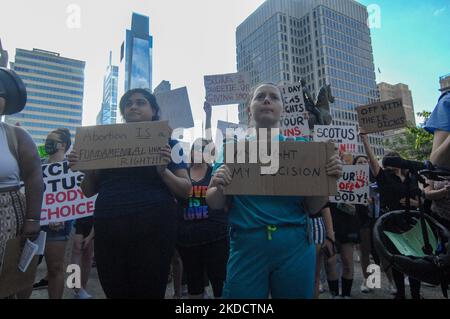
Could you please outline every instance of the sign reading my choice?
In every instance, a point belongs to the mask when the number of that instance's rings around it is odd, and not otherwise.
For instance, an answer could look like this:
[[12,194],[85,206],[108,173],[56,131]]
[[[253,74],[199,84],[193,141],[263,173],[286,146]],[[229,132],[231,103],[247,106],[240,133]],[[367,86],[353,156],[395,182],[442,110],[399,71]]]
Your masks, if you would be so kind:
[[381,132],[406,127],[407,124],[405,112],[401,98],[392,100],[357,107],[359,126],[369,133]]
[[235,153],[235,160],[245,153],[245,163],[235,163],[236,160],[228,161],[226,153],[229,145],[225,149],[225,154],[224,158],[227,165],[230,169],[233,177],[232,182],[225,190],[226,195],[260,195],[283,196],[328,196],[336,194],[337,189],[336,178],[330,177],[326,174],[325,166],[330,157],[335,154],[333,143],[308,143],[288,141],[279,143],[279,160],[275,175],[262,175],[261,168],[276,164],[272,162],[268,164],[250,163],[250,143],[256,143],[247,141],[235,144],[231,144]]
[[47,225],[50,223],[67,221],[92,216],[94,212],[94,207],[97,196],[86,198],[80,187],[84,174],[70,170],[68,162],[57,162],[59,163],[44,164],[42,168],[45,190],[43,198],[43,203],[41,211],[41,225]]
[[160,154],[161,148],[168,144],[170,136],[170,129],[167,121],[162,121],[158,122],[145,122],[87,127],[82,127],[77,129],[74,148],[78,155],[80,161],[72,168],[75,170],[87,170],[117,168],[152,166],[157,166],[162,164],[162,158]]

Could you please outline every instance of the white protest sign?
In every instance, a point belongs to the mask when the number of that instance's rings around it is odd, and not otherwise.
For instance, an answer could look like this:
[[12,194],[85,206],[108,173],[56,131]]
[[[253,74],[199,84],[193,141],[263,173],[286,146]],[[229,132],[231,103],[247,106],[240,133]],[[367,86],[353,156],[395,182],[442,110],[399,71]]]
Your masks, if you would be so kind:
[[42,168],[45,190],[43,199],[43,203],[41,211],[41,225],[47,225],[54,222],[61,222],[73,220],[86,217],[93,215],[94,211],[96,196],[87,199],[80,187],[84,175],[79,172],[73,172],[69,167],[68,162],[60,162],[58,163],[44,164]]
[[358,135],[356,126],[333,126],[315,125],[313,138],[314,142],[325,142],[329,141],[333,142],[338,145],[340,152],[353,153],[357,153],[357,139]]
[[165,92],[155,94],[158,104],[161,110],[161,120],[169,120],[169,125],[172,129],[183,128],[190,128],[194,127],[194,124],[191,107],[188,94],[186,86],[181,88]]
[[246,72],[238,72],[238,73],[215,75],[204,76],[204,81],[206,93],[206,99],[212,106],[219,105],[239,104],[245,102],[251,88],[250,85],[250,75]]
[[368,204],[369,192],[369,165],[343,165],[343,175],[337,182],[337,187],[338,193],[334,196],[330,196],[330,202],[335,203],[360,204],[364,205]]
[[305,106],[302,87],[300,83],[296,84],[292,84],[279,87],[283,96],[284,104],[283,112],[281,116],[280,129],[285,137],[302,137],[310,139],[310,131],[308,121],[309,116]]

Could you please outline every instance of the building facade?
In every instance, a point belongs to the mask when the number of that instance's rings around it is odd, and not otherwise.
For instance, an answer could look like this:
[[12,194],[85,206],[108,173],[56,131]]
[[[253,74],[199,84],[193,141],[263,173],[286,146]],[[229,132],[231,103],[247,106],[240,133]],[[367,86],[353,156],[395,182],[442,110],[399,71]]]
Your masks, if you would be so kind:
[[28,96],[26,107],[21,113],[4,117],[7,123],[20,126],[29,132],[36,144],[40,145],[44,143],[49,132],[57,128],[68,128],[74,138],[76,130],[82,123],[82,115],[84,91],[84,76],[85,62],[63,57],[58,53],[35,49],[31,51],[17,48],[14,63],[11,63],[11,67],[21,78],[25,84]]
[[[356,125],[357,121],[356,107],[378,101],[379,97],[376,83],[370,32],[367,23],[368,15],[366,7],[352,0],[267,0],[236,29],[237,55],[237,70],[250,72],[252,85],[264,82],[281,83],[298,83],[302,77],[306,80],[307,86],[316,98],[321,87],[326,84],[331,84],[333,94],[336,99],[331,108],[334,125]],[[381,157],[384,153],[381,134],[371,135],[370,140],[376,154]],[[241,123],[247,124],[247,116],[245,106],[239,105],[239,118]],[[363,147],[360,142],[358,153],[364,153]]]
[[118,74],[119,70],[117,66],[112,65],[112,52],[110,52],[109,63],[104,77],[103,86],[103,97],[101,109],[97,117],[96,125],[100,125],[117,124],[117,115],[118,111],[117,107],[118,103]]
[[[415,116],[414,105],[413,101],[412,94],[407,84],[399,83],[394,85],[387,83],[383,82],[378,84],[378,88],[380,96],[380,101],[385,101],[400,98],[402,99],[404,110],[405,110],[406,120],[409,126],[416,126],[416,121]],[[388,131],[384,133],[384,142],[393,142],[395,138],[400,137],[405,133],[406,129],[401,129],[395,130]]]
[[149,28],[150,22],[149,17],[134,13],[132,14],[132,25],[131,29],[126,31],[126,38],[121,47],[121,57],[120,55],[121,68],[120,73],[124,75],[124,90],[125,92],[131,89],[138,88],[152,89],[152,59],[153,39],[150,35]]

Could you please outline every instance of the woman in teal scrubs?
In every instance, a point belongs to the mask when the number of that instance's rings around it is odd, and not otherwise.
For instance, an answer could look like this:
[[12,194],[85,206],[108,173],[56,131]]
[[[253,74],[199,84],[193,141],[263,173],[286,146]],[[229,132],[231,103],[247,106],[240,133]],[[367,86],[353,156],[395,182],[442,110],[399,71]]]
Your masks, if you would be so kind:
[[[227,276],[222,297],[229,299],[267,299],[269,295],[273,298],[292,299],[299,298],[312,299],[314,292],[315,258],[315,246],[310,237],[308,214],[316,214],[326,205],[328,197],[271,196],[233,196],[229,206],[230,226],[230,256],[227,268]],[[251,93],[248,100],[249,117],[257,131],[261,128],[271,129],[278,128],[283,108],[283,99],[279,88],[272,84],[261,84]],[[223,156],[219,156],[207,194],[207,204],[214,209],[224,209],[227,205],[227,199],[223,189],[232,182],[231,173],[228,167],[223,164]],[[339,177],[342,172],[342,165],[337,155],[331,158],[327,165],[327,175]],[[259,140],[267,138],[258,135]],[[284,137],[280,136],[279,140],[284,141]]]

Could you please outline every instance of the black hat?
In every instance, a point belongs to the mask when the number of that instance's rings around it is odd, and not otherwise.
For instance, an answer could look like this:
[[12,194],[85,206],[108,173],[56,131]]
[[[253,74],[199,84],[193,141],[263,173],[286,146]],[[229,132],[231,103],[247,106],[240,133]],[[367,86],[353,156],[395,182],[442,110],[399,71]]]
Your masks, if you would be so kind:
[[27,98],[27,94],[25,86],[23,82],[20,78],[14,71],[4,68],[0,67],[0,97],[5,98],[5,111],[2,115],[10,115],[21,112],[24,108],[26,104]]

